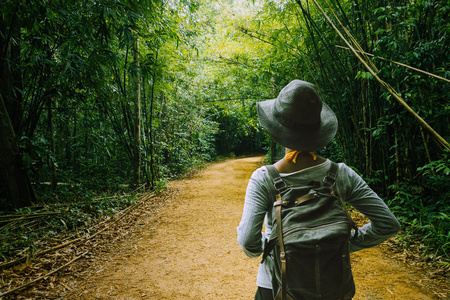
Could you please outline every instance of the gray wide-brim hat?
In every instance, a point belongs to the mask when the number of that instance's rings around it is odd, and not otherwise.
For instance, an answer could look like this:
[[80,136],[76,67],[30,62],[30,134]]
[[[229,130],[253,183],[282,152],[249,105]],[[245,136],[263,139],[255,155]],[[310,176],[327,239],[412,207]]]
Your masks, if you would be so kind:
[[294,150],[307,151],[316,151],[326,146],[334,137],[337,131],[338,123],[336,116],[329,106],[322,102],[315,86],[311,83],[299,80],[293,80],[283,88],[276,99],[268,100],[257,103],[257,111],[259,120],[262,125],[269,133],[275,141],[286,147]]

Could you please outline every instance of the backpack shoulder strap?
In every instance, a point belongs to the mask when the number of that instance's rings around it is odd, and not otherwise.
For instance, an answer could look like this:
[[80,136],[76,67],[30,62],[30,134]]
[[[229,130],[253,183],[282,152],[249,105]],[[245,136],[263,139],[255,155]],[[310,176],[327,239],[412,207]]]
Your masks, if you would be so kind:
[[272,180],[274,186],[278,193],[280,193],[286,189],[288,188],[287,184],[284,182],[276,168],[272,165],[267,165],[265,166]]
[[330,191],[332,191],[336,181],[337,175],[339,168],[338,164],[332,161],[331,162],[330,168],[327,174],[323,180],[323,186],[329,190]]
[[[287,277],[286,279],[287,274],[286,259],[284,245],[283,241],[282,222],[282,207],[288,203],[286,201],[282,201],[281,196],[281,192],[289,188],[284,181],[283,181],[275,167],[271,165],[266,166],[275,188],[277,192],[276,200],[274,204],[274,207],[276,211],[276,220],[279,246],[280,246],[281,275],[281,288],[279,296],[275,297],[279,300],[280,296],[282,300],[287,300]],[[268,255],[264,252],[263,259]]]
[[339,200],[344,211],[351,226],[355,231],[354,235],[352,239],[356,240],[358,236],[358,226],[354,221],[350,215],[341,197],[336,192],[334,186],[339,168],[338,164],[332,161],[331,160],[331,165],[327,175],[324,179],[324,186],[325,186],[330,189],[330,192],[336,195]]

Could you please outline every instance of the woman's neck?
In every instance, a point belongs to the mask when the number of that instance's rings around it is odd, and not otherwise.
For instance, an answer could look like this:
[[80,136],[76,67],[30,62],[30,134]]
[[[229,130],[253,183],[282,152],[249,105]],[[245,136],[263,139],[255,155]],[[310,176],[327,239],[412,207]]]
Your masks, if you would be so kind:
[[[274,164],[274,165],[280,173],[290,173],[311,167],[317,165],[321,164],[327,160],[323,157],[317,156],[312,152],[302,152],[298,151],[298,153],[293,153],[294,150],[286,148],[286,156],[282,159]],[[294,158],[295,155],[295,160]]]

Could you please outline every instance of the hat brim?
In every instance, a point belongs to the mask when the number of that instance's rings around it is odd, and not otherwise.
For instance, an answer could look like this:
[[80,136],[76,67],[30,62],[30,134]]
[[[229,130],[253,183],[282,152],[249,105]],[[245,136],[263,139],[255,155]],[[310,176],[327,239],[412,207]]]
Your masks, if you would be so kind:
[[336,116],[329,106],[324,103],[323,104],[320,116],[321,120],[320,126],[305,126],[293,129],[286,127],[277,121],[272,112],[273,106],[276,99],[259,102],[257,104],[257,112],[260,123],[269,133],[275,141],[286,147],[294,150],[307,151],[315,151],[321,149],[331,142],[336,134],[338,126],[338,122]]

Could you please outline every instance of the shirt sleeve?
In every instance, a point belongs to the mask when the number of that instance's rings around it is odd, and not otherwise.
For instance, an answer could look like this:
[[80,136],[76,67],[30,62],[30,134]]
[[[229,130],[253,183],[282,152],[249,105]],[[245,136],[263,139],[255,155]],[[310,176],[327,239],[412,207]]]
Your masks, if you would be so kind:
[[[357,239],[350,239],[350,251],[353,252],[375,246],[391,237],[400,230],[400,224],[382,199],[372,190],[362,178],[351,169],[345,165],[341,164],[338,175],[337,186],[338,193],[341,197],[369,219],[370,223],[364,225],[358,228],[358,232]],[[352,231],[352,236],[355,234]]]
[[260,168],[253,173],[248,184],[246,192],[242,218],[237,229],[238,241],[244,252],[249,257],[257,257],[263,253],[265,238],[262,233],[263,222],[267,212],[271,209],[269,208],[270,198],[270,194],[265,185],[264,173],[267,172],[264,168]]

